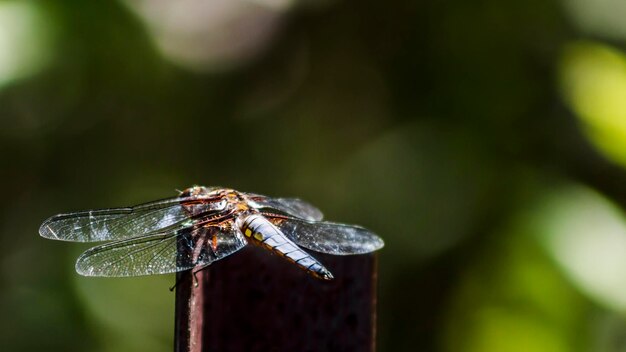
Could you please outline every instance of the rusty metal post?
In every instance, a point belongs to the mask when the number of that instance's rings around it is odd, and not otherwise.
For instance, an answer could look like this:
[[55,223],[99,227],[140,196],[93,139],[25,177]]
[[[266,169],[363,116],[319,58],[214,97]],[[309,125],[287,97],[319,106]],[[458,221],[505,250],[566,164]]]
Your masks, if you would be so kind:
[[326,282],[311,277],[283,259],[269,254],[266,250],[249,245],[241,251],[214,264],[197,275],[198,282],[196,286],[190,272],[180,273],[176,293],[175,352],[242,351],[375,351],[376,327],[376,255],[336,256],[313,253],[335,276],[334,280]]

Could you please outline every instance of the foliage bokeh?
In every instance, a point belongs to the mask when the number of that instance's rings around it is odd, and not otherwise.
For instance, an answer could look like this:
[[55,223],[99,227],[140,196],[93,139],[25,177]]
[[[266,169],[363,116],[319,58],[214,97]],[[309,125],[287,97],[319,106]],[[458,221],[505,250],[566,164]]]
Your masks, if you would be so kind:
[[74,274],[73,261],[86,246],[42,240],[36,230],[46,217],[59,212],[134,204],[165,197],[192,184],[219,185],[275,196],[298,196],[319,206],[330,220],[362,224],[380,234],[388,244],[380,254],[378,347],[383,351],[621,351],[625,346],[626,231],[625,132],[626,120],[626,31],[617,0],[586,2],[582,0],[367,2],[328,0],[228,0],[201,1],[133,0],[102,2],[61,1],[51,2],[0,0],[0,179],[6,196],[0,206],[0,346],[3,350],[116,351],[168,351],[173,345],[173,276],[126,279],[87,279]]

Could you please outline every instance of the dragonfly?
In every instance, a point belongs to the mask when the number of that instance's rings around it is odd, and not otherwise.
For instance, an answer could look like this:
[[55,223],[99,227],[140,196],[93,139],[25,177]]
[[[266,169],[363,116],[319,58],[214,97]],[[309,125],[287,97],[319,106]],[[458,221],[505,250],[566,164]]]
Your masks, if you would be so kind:
[[78,273],[85,276],[114,277],[124,277],[171,273],[189,270],[199,271],[211,264],[236,252],[250,244],[260,246],[285,259],[318,279],[333,280],[333,275],[325,266],[306,250],[335,255],[355,255],[368,253],[381,249],[384,245],[383,240],[372,232],[360,226],[323,221],[323,213],[314,206],[298,198],[276,198],[217,187],[193,186],[181,192],[178,196],[129,207],[85,211],[55,215],[44,221],[39,230],[41,236],[48,239],[77,242],[108,242],[89,249],[78,257],[75,267]]

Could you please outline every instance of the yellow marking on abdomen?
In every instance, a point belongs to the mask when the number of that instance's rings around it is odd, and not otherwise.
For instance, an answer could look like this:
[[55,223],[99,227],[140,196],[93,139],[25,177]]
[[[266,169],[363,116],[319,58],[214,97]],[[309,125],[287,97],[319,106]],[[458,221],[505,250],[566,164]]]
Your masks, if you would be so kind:
[[251,236],[252,232],[250,228],[246,228],[245,233],[246,236],[249,237]]

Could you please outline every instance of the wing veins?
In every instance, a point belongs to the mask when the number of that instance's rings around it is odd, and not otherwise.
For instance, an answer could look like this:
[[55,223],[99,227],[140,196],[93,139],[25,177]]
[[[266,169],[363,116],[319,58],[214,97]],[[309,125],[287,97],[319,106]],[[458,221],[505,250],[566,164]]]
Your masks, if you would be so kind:
[[363,254],[377,250],[383,247],[384,243],[382,239],[370,231],[360,226],[329,222],[324,222],[308,221],[296,218],[283,216],[273,216],[270,214],[263,214],[288,237],[300,246],[319,252],[337,255]]
[[[179,234],[174,234],[170,235],[164,235],[163,239],[158,239],[155,243],[151,243],[146,246],[135,249],[131,252],[127,253],[113,261],[107,263],[108,266],[112,266],[119,263],[135,254],[143,252],[164,243],[166,240],[170,240],[176,238]],[[114,247],[104,247],[99,251],[92,254],[101,254],[106,252],[106,249],[117,248],[122,248],[127,246]],[[151,256],[150,261],[154,260],[157,256]],[[108,256],[101,259],[111,258],[111,256]],[[154,239],[150,239],[146,243],[151,241]],[[150,236],[155,236],[154,234]],[[138,238],[133,239],[137,240]],[[113,245],[114,243],[110,243]],[[124,241],[119,242],[125,242]]]
[[142,204],[132,207],[102,209],[55,215],[46,220],[39,229],[39,233],[43,237],[60,240],[80,242],[93,242],[131,238],[163,231],[164,229],[181,228],[185,226],[185,221],[206,218],[206,215],[215,211],[210,207],[203,211],[193,215],[187,212],[184,206],[194,204],[203,204],[215,197],[200,197],[173,198]]

